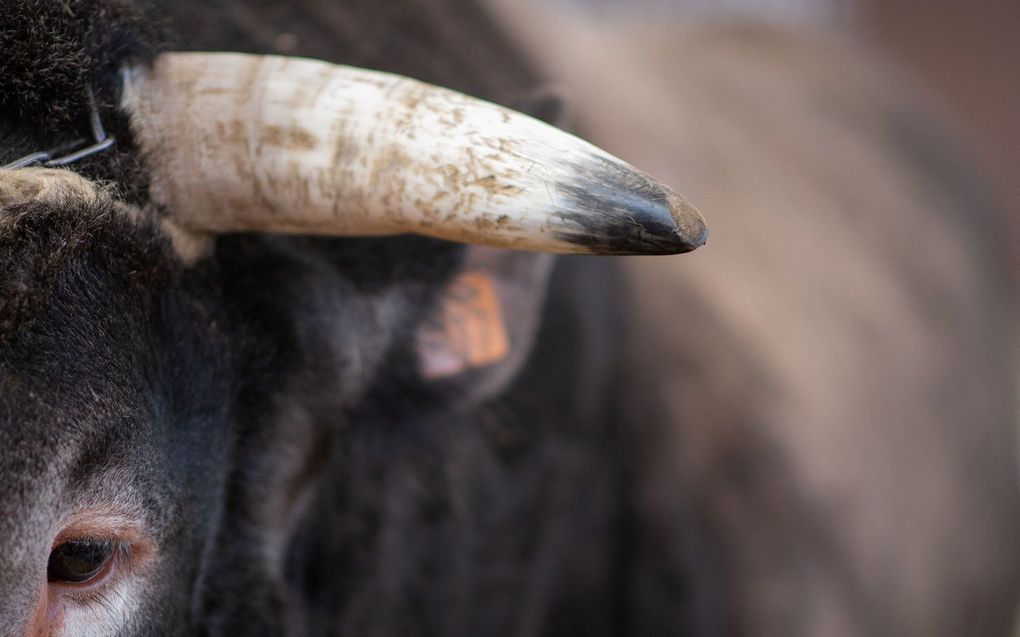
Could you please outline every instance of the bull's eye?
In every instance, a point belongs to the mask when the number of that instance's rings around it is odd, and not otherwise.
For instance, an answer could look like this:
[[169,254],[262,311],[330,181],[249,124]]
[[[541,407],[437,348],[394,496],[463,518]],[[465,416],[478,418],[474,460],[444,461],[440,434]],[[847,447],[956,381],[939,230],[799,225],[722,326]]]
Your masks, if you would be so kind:
[[47,573],[49,582],[84,583],[90,581],[102,572],[113,556],[115,548],[114,542],[107,540],[83,539],[79,540],[66,541],[55,547],[49,557]]

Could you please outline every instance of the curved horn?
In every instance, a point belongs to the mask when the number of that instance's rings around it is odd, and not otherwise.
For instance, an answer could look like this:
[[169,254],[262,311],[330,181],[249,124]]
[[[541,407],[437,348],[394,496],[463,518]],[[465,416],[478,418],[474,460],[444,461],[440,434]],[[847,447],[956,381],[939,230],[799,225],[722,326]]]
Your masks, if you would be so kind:
[[297,58],[224,53],[183,53],[162,55],[151,68],[126,71],[123,105],[152,170],[151,194],[155,202],[169,206],[177,222],[193,230],[211,232],[251,231],[365,235],[417,233],[456,241],[552,252],[663,254],[686,252],[704,243],[707,230],[701,214],[683,198],[641,172],[588,143],[528,116],[446,89],[398,76]]

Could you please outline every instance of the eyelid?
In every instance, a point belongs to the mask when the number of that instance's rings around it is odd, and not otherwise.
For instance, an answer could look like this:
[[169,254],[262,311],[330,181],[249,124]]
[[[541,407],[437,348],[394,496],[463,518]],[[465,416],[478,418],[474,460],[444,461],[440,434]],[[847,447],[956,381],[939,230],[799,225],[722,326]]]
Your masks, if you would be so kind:
[[87,540],[102,540],[128,541],[132,543],[144,542],[145,537],[140,525],[135,519],[120,515],[107,513],[87,512],[75,516],[64,524],[63,529],[56,536],[53,541],[53,548],[64,542]]
[[54,543],[51,552],[64,545],[74,543],[101,545],[109,545],[114,549],[121,541],[113,537],[88,534],[72,535],[66,536]]
[[74,541],[111,541],[117,547],[129,549],[130,563],[134,566],[148,560],[154,549],[153,542],[144,530],[144,526],[137,518],[108,513],[99,513],[94,511],[79,514],[65,523],[63,528],[53,540],[51,551],[62,543]]

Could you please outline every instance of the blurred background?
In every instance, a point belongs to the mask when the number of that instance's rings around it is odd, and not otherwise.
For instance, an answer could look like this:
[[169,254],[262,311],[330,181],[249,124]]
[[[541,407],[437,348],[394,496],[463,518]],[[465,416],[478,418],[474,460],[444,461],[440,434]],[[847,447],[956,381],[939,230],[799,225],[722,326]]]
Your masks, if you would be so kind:
[[655,374],[634,382],[663,394],[674,430],[648,446],[640,479],[660,487],[643,505],[665,534],[682,535],[695,525],[720,548],[725,564],[722,586],[736,603],[725,611],[725,635],[1020,635],[1016,617],[1020,572],[1020,493],[1017,478],[1020,359],[1016,302],[1020,262],[1020,2],[957,0],[488,0],[566,102],[567,121],[595,142],[677,188],[705,213],[711,232],[707,247],[675,261],[631,260],[629,286],[643,317],[630,351]]
[[[641,20],[738,20],[773,23],[798,28],[833,30],[849,33],[877,49],[933,100],[933,106],[964,136],[1003,203],[1003,213],[1015,246],[1020,246],[1020,131],[1020,1],[1012,0],[827,0],[552,0],[557,4],[608,19]],[[1020,273],[1020,247],[1010,254],[1016,271]]]

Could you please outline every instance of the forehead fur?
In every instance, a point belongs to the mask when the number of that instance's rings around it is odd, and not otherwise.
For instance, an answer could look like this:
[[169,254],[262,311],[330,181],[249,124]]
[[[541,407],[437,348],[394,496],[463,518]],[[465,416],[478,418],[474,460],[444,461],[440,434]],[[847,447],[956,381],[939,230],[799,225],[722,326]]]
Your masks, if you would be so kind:
[[104,191],[70,174],[61,183],[29,178],[29,171],[2,171],[0,175],[0,346],[31,324],[39,312],[46,306],[61,275],[70,268],[86,269],[100,267],[129,286],[158,281],[172,260],[167,254],[166,241],[159,231],[130,208],[118,203]]
[[114,107],[119,102],[120,70],[124,65],[145,63],[163,48],[165,40],[161,21],[146,10],[147,2],[132,0],[0,0],[0,107],[0,166],[34,152],[49,150],[91,135],[89,93],[93,95],[104,127],[117,141],[113,148],[75,163],[75,170],[90,179],[119,183],[123,199],[143,205],[147,200],[147,174],[135,152],[127,116]]
[[113,88],[119,68],[127,59],[147,59],[163,38],[162,24],[145,13],[145,3],[127,0],[3,0],[0,4],[0,48],[4,53],[0,60],[0,132],[8,124],[19,123],[21,128],[55,130],[78,126],[86,132],[87,89],[91,87],[103,93]]

